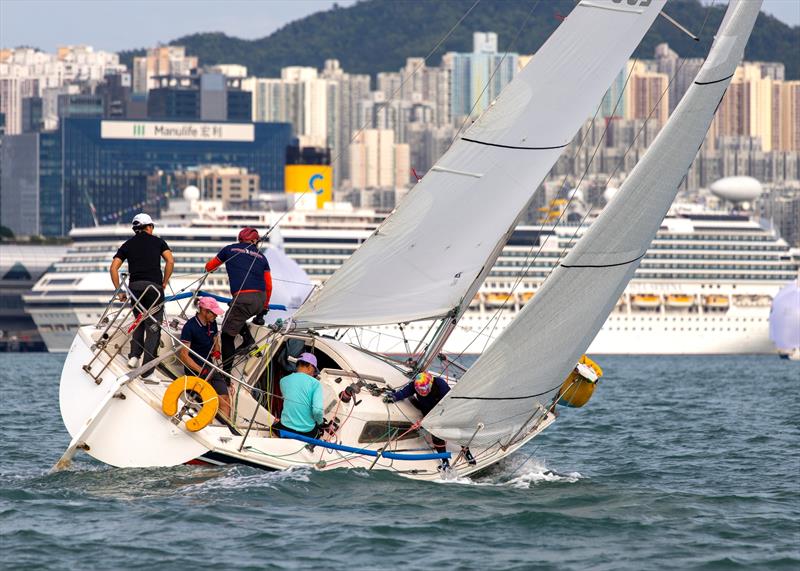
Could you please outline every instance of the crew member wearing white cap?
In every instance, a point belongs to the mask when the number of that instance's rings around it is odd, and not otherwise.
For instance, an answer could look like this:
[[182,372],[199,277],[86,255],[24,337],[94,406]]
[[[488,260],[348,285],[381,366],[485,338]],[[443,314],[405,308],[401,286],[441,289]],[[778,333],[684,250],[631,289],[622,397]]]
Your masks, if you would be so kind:
[[[166,242],[153,234],[154,224],[150,216],[142,212],[135,216],[132,222],[132,228],[135,235],[120,246],[111,263],[110,276],[115,288],[120,288],[119,268],[128,260],[129,282],[128,288],[134,297],[134,313],[138,321],[143,311],[147,311],[154,306],[162,304],[164,293],[172,273],[174,265],[173,255]],[[137,325],[132,336],[128,365],[132,368],[138,366],[140,357],[144,356],[142,364],[148,363],[157,356],[163,310],[163,306]],[[126,301],[127,297],[125,293],[118,293],[119,301]],[[143,371],[142,377],[147,378],[154,370]],[[163,275],[160,262],[162,258],[165,262]]]

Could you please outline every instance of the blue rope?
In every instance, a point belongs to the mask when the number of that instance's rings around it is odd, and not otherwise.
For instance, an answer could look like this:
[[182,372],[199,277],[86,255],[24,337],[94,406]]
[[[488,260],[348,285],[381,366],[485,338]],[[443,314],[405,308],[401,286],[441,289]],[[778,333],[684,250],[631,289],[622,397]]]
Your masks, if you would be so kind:
[[[300,435],[290,431],[278,430],[281,437],[294,439],[314,445],[336,450],[360,454],[373,457],[378,457],[378,451],[353,447],[324,441]],[[416,454],[404,454],[386,451],[379,455],[388,459],[403,460],[427,460],[451,458],[451,452],[438,453]]]
[[[218,295],[207,292],[201,291],[197,293],[199,297],[209,297],[214,299],[219,302],[231,304],[232,298]],[[164,301],[168,302],[190,298],[194,295],[192,292],[185,292],[174,295],[165,297]],[[287,309],[285,305],[277,304],[269,304],[269,310],[285,310]]]

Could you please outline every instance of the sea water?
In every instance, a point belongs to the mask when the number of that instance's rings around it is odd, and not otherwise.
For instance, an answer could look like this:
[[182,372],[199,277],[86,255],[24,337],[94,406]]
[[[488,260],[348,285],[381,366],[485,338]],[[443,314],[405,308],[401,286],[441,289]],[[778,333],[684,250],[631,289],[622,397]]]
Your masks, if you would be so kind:
[[481,476],[435,483],[412,481],[390,473],[359,470],[266,472],[246,467],[183,466],[165,469],[116,469],[101,465],[81,452],[69,471],[47,474],[70,440],[59,415],[58,382],[64,357],[56,355],[0,354],[0,569],[183,569],[191,566],[226,569],[633,569],[800,569],[800,430],[799,413],[800,365],[770,356],[704,357],[599,357],[605,375],[592,401],[583,409],[561,409],[558,421],[530,444]]

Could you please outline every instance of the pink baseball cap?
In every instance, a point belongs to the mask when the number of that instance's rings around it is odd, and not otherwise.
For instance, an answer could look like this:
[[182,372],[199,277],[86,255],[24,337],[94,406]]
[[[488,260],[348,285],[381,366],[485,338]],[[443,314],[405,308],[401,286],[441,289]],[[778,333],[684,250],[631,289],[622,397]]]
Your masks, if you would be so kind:
[[215,299],[211,297],[204,297],[206,296],[200,298],[198,305],[198,307],[212,311],[217,316],[221,315],[225,312],[219,305]]

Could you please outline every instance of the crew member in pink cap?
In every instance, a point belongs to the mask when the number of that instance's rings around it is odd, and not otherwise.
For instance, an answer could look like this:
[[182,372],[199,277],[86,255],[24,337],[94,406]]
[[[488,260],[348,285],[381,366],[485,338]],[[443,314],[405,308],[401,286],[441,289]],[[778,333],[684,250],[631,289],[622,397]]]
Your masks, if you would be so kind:
[[215,373],[206,363],[220,358],[220,346],[216,321],[217,316],[222,315],[224,311],[213,297],[200,297],[196,316],[187,321],[182,330],[180,338],[184,345],[178,355],[184,366],[185,374],[199,377],[208,380],[218,394],[220,403],[220,412],[226,416],[230,416],[229,384],[223,376]]
[[232,301],[223,321],[221,339],[223,368],[227,373],[231,372],[235,352],[235,337],[240,334],[244,340],[238,349],[246,349],[253,345],[254,341],[246,321],[255,315],[254,323],[264,325],[263,316],[267,313],[272,290],[272,282],[269,263],[257,246],[260,237],[256,228],[246,227],[239,232],[238,243],[227,245],[212,259],[208,261],[205,267],[206,271],[212,272],[224,263],[228,275]]

